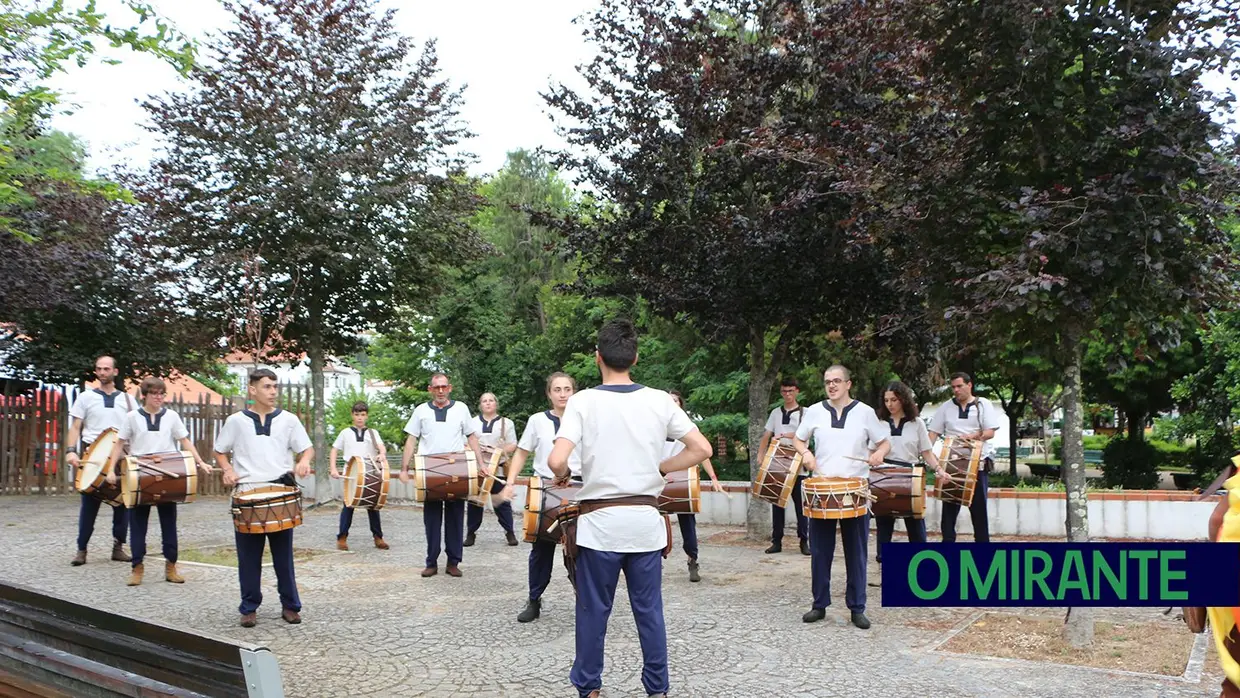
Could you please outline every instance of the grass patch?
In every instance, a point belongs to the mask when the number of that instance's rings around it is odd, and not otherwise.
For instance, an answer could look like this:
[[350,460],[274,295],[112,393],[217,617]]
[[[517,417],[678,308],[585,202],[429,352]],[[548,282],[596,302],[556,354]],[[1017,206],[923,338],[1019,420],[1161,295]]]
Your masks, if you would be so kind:
[[[199,548],[183,549],[178,551],[178,560],[184,562],[190,562],[232,567],[237,567],[237,558],[235,546],[210,546]],[[329,551],[299,548],[294,548],[294,563],[300,563],[310,560]],[[264,547],[263,566],[272,564],[270,547]]]
[[1195,635],[1184,632],[1169,632],[1167,624],[1149,623],[1119,624],[1099,621],[1095,625],[1095,640],[1092,649],[1080,650],[1070,647],[1063,638],[1063,619],[987,613],[939,649],[948,652],[1059,663],[1063,664],[1173,676],[1179,676],[1184,673]]

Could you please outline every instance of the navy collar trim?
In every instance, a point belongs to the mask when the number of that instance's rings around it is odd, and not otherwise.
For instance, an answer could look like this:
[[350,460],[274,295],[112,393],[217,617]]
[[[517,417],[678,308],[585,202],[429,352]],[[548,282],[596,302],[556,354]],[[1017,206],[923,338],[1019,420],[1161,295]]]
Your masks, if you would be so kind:
[[148,432],[156,432],[160,431],[161,422],[163,417],[167,411],[167,408],[161,408],[158,413],[151,415],[141,407],[137,410],[144,419]]
[[890,436],[902,436],[904,426],[912,421],[907,417],[902,417],[898,424],[893,420],[889,418],[887,421],[890,426]]
[[547,410],[543,413],[549,421],[550,420],[553,425],[554,429],[554,433],[558,433],[561,426],[561,421],[560,417],[556,416],[551,410]]
[[256,436],[271,436],[271,431],[274,418],[284,411],[278,407],[274,411],[262,418],[256,413],[247,409],[241,412],[253,421]]
[[354,434],[357,443],[361,443],[365,441],[365,438],[369,428],[363,428],[359,430],[357,427],[350,426],[349,428]]
[[844,429],[849,412],[860,402],[855,399],[847,405],[837,414],[834,407],[824,400],[823,405],[829,413],[831,417],[831,428],[836,429]]
[[116,398],[120,395],[121,391],[117,390],[111,393],[104,393],[100,388],[96,388],[92,391],[102,396],[105,408],[112,409],[115,405]]
[[450,400],[448,404],[442,408],[437,406],[432,402],[428,402],[427,404],[433,412],[435,417],[435,422],[446,422],[447,420],[448,411],[456,404],[454,400]]
[[498,415],[489,422],[487,421],[479,415],[478,419],[480,421],[483,433],[493,433],[493,426],[503,418]]
[[645,387],[642,384],[632,383],[630,384],[617,385],[613,384],[607,384],[595,386],[594,389],[617,393],[630,393],[635,392]]
[[980,405],[978,398],[974,397],[973,401],[961,406],[954,397],[951,402],[957,407],[959,419],[968,419],[970,408],[977,405],[980,413]]
[[786,409],[782,405],[778,408],[781,410],[782,418],[782,425],[791,425],[791,416],[794,414],[800,414],[802,411],[802,407],[798,405],[795,409],[791,410]]

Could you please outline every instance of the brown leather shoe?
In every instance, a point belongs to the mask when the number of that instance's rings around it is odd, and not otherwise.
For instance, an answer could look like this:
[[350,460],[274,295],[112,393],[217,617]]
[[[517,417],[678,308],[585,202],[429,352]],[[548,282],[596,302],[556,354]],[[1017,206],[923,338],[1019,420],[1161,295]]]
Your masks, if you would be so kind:
[[130,575],[127,582],[127,586],[137,586],[141,584],[144,576],[144,566],[142,562],[132,567]]
[[248,628],[255,627],[257,623],[256,613],[242,614],[240,620],[240,626]]
[[123,542],[114,540],[113,550],[111,559],[114,561],[131,562],[133,558],[125,552]]
[[376,548],[384,550],[388,550],[389,546],[382,537],[374,536],[374,544]]
[[448,575],[455,577],[461,577],[462,573],[457,565],[448,565],[446,570]]
[[289,624],[301,624],[301,618],[299,612],[288,609],[282,609],[282,619]]
[[341,536],[337,538],[336,546],[338,550],[344,551],[348,551],[349,549],[347,542],[347,536]]
[[166,562],[165,567],[165,578],[167,582],[180,584],[185,582],[184,578],[180,576],[176,567],[176,563],[172,562]]
[[436,575],[438,570],[437,567],[427,567],[421,572],[421,576],[425,578],[431,577]]
[[74,559],[70,562],[72,566],[80,566],[86,564],[87,551],[83,550],[79,550],[75,555]]
[[590,694],[589,693],[587,698],[599,698],[600,696],[600,691],[598,690],[594,690]]

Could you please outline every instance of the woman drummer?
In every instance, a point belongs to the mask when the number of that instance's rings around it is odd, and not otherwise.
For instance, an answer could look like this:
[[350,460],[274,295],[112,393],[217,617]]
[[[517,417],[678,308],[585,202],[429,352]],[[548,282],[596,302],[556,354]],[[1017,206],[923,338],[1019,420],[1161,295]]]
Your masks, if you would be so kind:
[[[683,548],[688,558],[688,569],[691,582],[700,582],[698,556],[698,545],[696,529],[696,516],[692,514],[676,514],[683,541]],[[711,480],[713,490],[722,493],[726,491],[718,480],[709,458],[700,464]],[[666,443],[662,458],[666,460],[674,456],[684,449],[684,444],[678,440],[670,440]],[[677,390],[668,391],[679,408],[684,409],[683,398]]]
[[[884,391],[882,403],[876,412],[878,417],[889,425],[891,447],[887,459],[912,465],[922,460],[934,470],[941,483],[947,476],[932,451],[932,446],[926,425],[918,416],[919,411],[911,389],[902,382],[897,381],[889,383]],[[895,524],[895,516],[876,516],[877,538],[876,561],[882,563],[882,547],[891,541]],[[911,517],[903,517],[910,542],[926,542],[927,534],[924,520]]]

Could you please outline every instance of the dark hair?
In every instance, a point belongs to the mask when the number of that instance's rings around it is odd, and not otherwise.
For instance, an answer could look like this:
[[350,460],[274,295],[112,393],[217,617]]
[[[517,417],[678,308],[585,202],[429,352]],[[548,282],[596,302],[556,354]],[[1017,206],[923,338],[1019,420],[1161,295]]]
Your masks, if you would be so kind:
[[888,384],[881,395],[877,415],[880,419],[887,420],[891,418],[890,412],[887,408],[885,398],[887,392],[893,392],[900,401],[905,417],[912,420],[919,416],[919,410],[911,388],[900,381],[893,381]]
[[148,376],[141,381],[140,388],[140,393],[144,396],[153,391],[166,392],[166,383],[161,379],[154,376]]
[[368,413],[368,406],[367,402],[363,401],[358,401],[353,404],[351,409],[352,413],[360,413],[364,412]]
[[567,378],[575,393],[577,389],[577,384],[574,378],[570,375],[560,370],[549,375],[546,380],[546,392],[550,392],[553,383],[556,379],[563,378]]
[[781,380],[780,384],[781,388],[784,387],[795,387],[799,389],[799,385],[798,380],[794,377],[786,377]]
[[635,363],[637,359],[638,335],[633,323],[629,320],[620,318],[607,321],[599,331],[598,336],[597,348],[603,363],[612,370],[621,371],[629,370]]
[[253,370],[249,375],[249,384],[253,385],[265,378],[278,382],[278,379],[276,375],[272,370],[264,368]]
[[677,390],[669,390],[669,395],[673,397],[681,408],[683,409],[684,405],[683,395]]
[[949,384],[953,381],[958,378],[963,380],[967,384],[973,384],[973,380],[969,374],[964,372],[958,372],[952,374],[949,379]]

